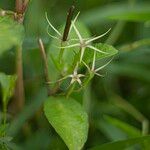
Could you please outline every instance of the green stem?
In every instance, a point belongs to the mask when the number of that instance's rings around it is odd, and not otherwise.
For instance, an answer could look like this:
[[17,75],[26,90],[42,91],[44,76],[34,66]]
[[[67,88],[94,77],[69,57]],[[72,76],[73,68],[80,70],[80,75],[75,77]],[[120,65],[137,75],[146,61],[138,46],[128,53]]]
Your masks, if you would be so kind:
[[75,87],[76,83],[73,83],[68,90],[66,95],[67,99],[71,94],[73,91]]
[[7,135],[6,134],[5,127],[6,127],[7,117],[7,105],[4,101],[3,104],[3,119],[4,131],[3,136]]
[[21,14],[22,12],[23,6],[22,8],[23,4],[23,0],[16,0],[16,12]]
[[[63,56],[65,49],[63,48],[61,48],[59,54],[59,63],[62,63],[63,57]],[[61,43],[61,47],[63,47],[63,40]]]
[[[43,61],[44,65],[44,72],[45,78],[45,82],[49,83],[50,81],[49,74],[48,65],[47,56],[45,50],[45,48],[43,42],[41,38],[38,39],[39,47]],[[51,94],[51,90],[49,84],[47,84],[47,88],[48,96],[52,95]]]
[[21,45],[23,44],[20,44],[17,48],[17,53],[16,64],[17,80],[15,92],[15,99],[14,104],[16,109],[16,113],[17,111],[21,111],[24,105],[25,100],[24,95],[24,90],[23,75],[23,71],[22,62],[23,64],[22,59],[22,47]]
[[83,85],[82,86],[84,87],[88,85],[88,84],[94,76],[94,74],[90,73],[88,77],[84,79],[86,80],[83,81]]

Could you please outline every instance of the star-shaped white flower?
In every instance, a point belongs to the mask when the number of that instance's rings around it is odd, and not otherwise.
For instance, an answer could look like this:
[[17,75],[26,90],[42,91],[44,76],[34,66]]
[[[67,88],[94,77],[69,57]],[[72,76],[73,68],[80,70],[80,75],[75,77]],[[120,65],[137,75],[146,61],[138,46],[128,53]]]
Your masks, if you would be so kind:
[[59,82],[68,78],[71,78],[70,85],[71,85],[76,82],[78,82],[80,86],[81,84],[82,86],[82,82],[80,78],[86,76],[82,74],[78,74],[77,69],[78,71],[78,62],[73,72],[73,74],[68,75],[60,79],[55,82],[49,82],[49,84]]
[[80,61],[81,62],[83,58],[84,53],[86,48],[89,48],[93,50],[101,53],[108,54],[108,53],[101,50],[91,45],[90,43],[98,39],[99,39],[107,34],[111,29],[108,30],[108,31],[101,35],[96,37],[85,39],[84,37],[83,39],[78,29],[76,28],[75,23],[76,22],[72,21],[72,25],[74,29],[76,34],[77,34],[79,41],[79,43],[77,43],[63,47],[59,47],[62,48],[68,48],[79,47],[81,52]]
[[100,77],[103,77],[103,75],[99,74],[98,71],[102,70],[104,68],[111,62],[113,58],[105,64],[102,66],[96,69],[95,69],[96,55],[96,51],[94,51],[93,60],[91,69],[84,61],[82,61],[85,66],[86,66],[89,72],[90,73],[94,74]]

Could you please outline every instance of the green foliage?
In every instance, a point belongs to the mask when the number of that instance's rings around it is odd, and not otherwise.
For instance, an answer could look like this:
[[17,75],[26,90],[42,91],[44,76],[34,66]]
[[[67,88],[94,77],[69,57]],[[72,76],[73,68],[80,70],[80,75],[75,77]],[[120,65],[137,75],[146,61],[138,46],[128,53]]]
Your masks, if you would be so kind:
[[50,97],[50,99],[49,97],[45,103],[44,108],[44,110],[45,114],[49,122],[54,128],[58,134],[59,134],[66,144],[68,146],[69,150],[80,150],[83,146],[87,139],[88,129],[88,119],[87,115],[79,103],[72,99],[71,98],[67,99],[62,97],[58,97],[54,98],[55,97]]
[[[126,3],[120,3],[116,4],[103,6],[99,8],[95,8],[95,9],[89,11],[82,16],[84,22],[90,24],[91,22],[95,22],[95,24],[100,23],[99,19],[100,20],[102,21],[107,20],[119,20],[136,21],[146,21],[150,20],[150,7],[149,3],[145,4],[146,3],[139,3],[132,5],[130,5]],[[96,14],[98,15],[95,15]]]
[[0,17],[0,56],[4,51],[8,50],[14,46],[17,46],[21,44],[23,40],[24,34],[24,29],[22,25],[17,23],[18,22],[15,22],[12,18],[8,17],[4,16],[6,17]]
[[7,105],[9,100],[13,94],[15,86],[16,78],[17,78],[16,75],[7,75],[3,73],[0,73],[0,83],[1,85],[3,98],[1,99],[3,99],[3,103],[6,105]]
[[[118,52],[119,51],[112,46],[108,44],[102,43],[101,43],[94,44],[95,47],[107,53],[97,53],[96,58],[96,60],[98,60],[110,57],[116,55]],[[91,62],[92,62],[93,54],[93,52],[88,48],[86,53],[85,54],[84,61],[88,63]]]
[[106,121],[114,126],[115,126],[125,132],[128,136],[128,137],[132,138],[136,137],[140,137],[142,135],[140,130],[136,128],[135,127],[128,124],[120,120],[109,116],[105,116],[105,119]]
[[[36,0],[30,2],[24,15],[25,16],[23,24],[19,24],[16,20],[14,1],[6,0],[0,2],[0,16],[5,16],[0,18],[0,70],[5,73],[0,73],[0,83],[1,91],[0,95],[2,99],[0,103],[0,110],[3,108],[3,112],[0,111],[0,149],[5,150],[9,149],[20,150],[67,150],[68,148],[72,150],[86,150],[89,148],[96,150],[117,150],[132,149],[149,150],[150,144],[150,136],[144,136],[149,134],[150,84],[150,58],[150,38],[149,22],[150,18],[150,3],[146,0],[131,0],[124,2],[120,0],[99,1],[97,0],[77,1],[73,19],[77,12],[81,10],[81,14],[75,24],[85,41],[96,37],[110,28],[112,29],[107,35],[88,44],[85,50],[82,61],[80,62],[82,43],[73,27],[67,42],[62,42],[62,38],[64,30],[63,24],[65,24],[67,11],[72,3],[71,1],[60,1]],[[16,58],[17,53],[16,48],[19,46],[23,51],[23,75],[25,94],[25,103],[19,114],[16,110],[18,104],[9,101],[14,93],[14,88],[16,79],[16,75],[5,75],[14,73],[14,67],[17,63]],[[44,79],[45,66],[37,43],[38,38],[42,39],[46,52],[48,60],[49,84]],[[56,29],[60,29],[61,36],[52,32],[55,30],[48,29],[51,35],[55,35],[58,39],[49,37],[46,31],[48,25],[45,16],[46,11],[52,24]],[[100,53],[88,48],[89,44],[100,50],[108,53]],[[80,42],[81,44],[72,48],[60,48]],[[77,74],[85,75],[78,79],[79,76],[73,76],[75,71],[77,65]],[[96,70],[102,66],[107,67],[103,70]],[[109,114],[115,117],[105,116],[103,119],[103,114]],[[108,62],[108,67],[103,63]],[[44,114],[42,109],[44,102]],[[95,62],[93,55],[96,54]],[[82,83],[78,84],[77,79]],[[47,85],[50,92],[47,92]],[[104,75],[103,78],[97,76]],[[72,85],[70,81],[75,81]],[[51,93],[49,98],[47,93]],[[67,95],[68,99],[63,96]],[[17,146],[13,143],[13,139]],[[24,31],[25,33],[25,41],[24,38]],[[84,110],[81,105],[86,109]]]
[[147,143],[149,143],[150,139],[150,136],[142,136],[144,137],[140,137],[126,140],[118,141],[110,143],[109,143],[99,146],[89,149],[90,150],[111,150],[113,149],[118,150],[122,150],[128,148],[130,148],[132,146],[140,146],[141,149],[143,150],[143,149],[147,150],[149,149],[149,145],[144,144]]

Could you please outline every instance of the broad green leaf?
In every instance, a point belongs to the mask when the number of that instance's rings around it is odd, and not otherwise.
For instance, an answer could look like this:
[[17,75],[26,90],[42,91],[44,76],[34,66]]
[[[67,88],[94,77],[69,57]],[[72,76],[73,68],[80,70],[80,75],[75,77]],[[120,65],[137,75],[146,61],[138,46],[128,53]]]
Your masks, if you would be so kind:
[[3,98],[3,104],[4,102],[7,106],[7,104],[10,98],[13,94],[15,86],[16,78],[17,78],[16,75],[7,75],[3,73],[0,73],[0,83],[2,91],[2,96],[3,96],[2,100]]
[[20,45],[23,39],[24,34],[24,30],[23,26],[12,19],[8,17],[0,17],[0,53],[1,55],[4,51],[8,50],[14,46]]
[[112,4],[104,6],[94,9],[93,9],[89,11],[83,15],[82,16],[82,20],[84,23],[91,24],[91,22],[94,22],[94,25],[98,24],[104,21],[105,20],[113,20],[111,19],[120,20],[137,21],[145,21],[150,20],[150,4],[148,3],[138,3],[133,6],[128,5],[130,4],[124,3],[119,3],[112,5]]
[[[98,60],[109,57],[113,56],[118,53],[118,50],[116,49],[112,46],[107,44],[99,43],[97,44],[94,45],[94,46],[102,51],[106,52],[106,54],[97,52],[96,59]],[[93,61],[93,57],[94,51],[88,48],[86,51],[86,52],[83,59],[84,59],[84,61],[88,63],[92,61]]]
[[[143,149],[148,150],[149,148],[149,144],[146,143],[149,143],[150,141],[150,136],[142,136],[144,137],[133,138],[125,140],[113,142],[104,144],[103,145],[94,147],[95,148],[91,148],[88,150],[123,150],[132,146],[136,145],[140,145],[142,148],[140,149],[145,150]],[[147,144],[147,146],[145,145]]]
[[49,122],[64,141],[67,146],[68,146],[69,150],[81,150],[81,149],[86,141],[87,140],[88,128],[88,117],[86,113],[79,103],[72,99],[71,98],[67,99],[63,97],[59,97],[53,98],[55,97],[49,97],[45,103],[44,108],[44,110],[45,114]]
[[115,118],[109,116],[105,116],[105,120],[112,125],[115,126],[125,132],[128,136],[128,137],[132,137],[132,138],[136,137],[140,137],[142,135],[140,131],[141,130],[139,130],[136,128],[122,121]]

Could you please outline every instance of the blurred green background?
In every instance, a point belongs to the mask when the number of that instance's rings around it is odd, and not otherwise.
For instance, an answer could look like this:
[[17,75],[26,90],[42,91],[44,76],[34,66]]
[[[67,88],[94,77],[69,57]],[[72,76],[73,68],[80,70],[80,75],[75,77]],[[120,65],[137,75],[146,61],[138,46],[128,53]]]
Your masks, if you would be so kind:
[[[88,138],[84,149],[108,142],[140,136],[144,127],[144,134],[148,134],[148,121],[150,118],[150,2],[147,0],[79,0],[74,2],[76,14],[79,10],[81,13],[79,20],[87,26],[92,36],[93,35],[98,35],[103,33],[110,28],[112,29],[110,34],[101,39],[100,42],[111,44],[119,50],[119,52],[112,62],[102,73],[107,75],[103,78],[95,77],[91,84],[86,89],[84,93],[73,94],[76,98],[83,103],[89,115],[90,128]],[[15,116],[11,121],[9,130],[9,134],[14,137],[14,142],[17,146],[27,150],[67,150],[66,146],[60,138],[50,126],[43,113],[42,106],[44,100],[46,96],[46,91],[44,81],[44,71],[39,49],[38,50],[37,38],[41,36],[48,50],[51,40],[46,31],[47,23],[45,17],[45,12],[47,12],[50,20],[58,29],[65,22],[68,9],[73,4],[73,0],[31,0],[24,20],[26,34],[23,46],[23,62],[26,104],[21,113]],[[13,49],[3,54],[0,59],[0,71],[8,73],[14,73],[15,63],[15,52]],[[0,0],[0,8],[14,10],[15,0]],[[137,131],[136,134],[130,131],[130,125]],[[9,111],[11,116],[13,109],[10,107]],[[114,118],[109,118],[104,115],[110,116]]]

